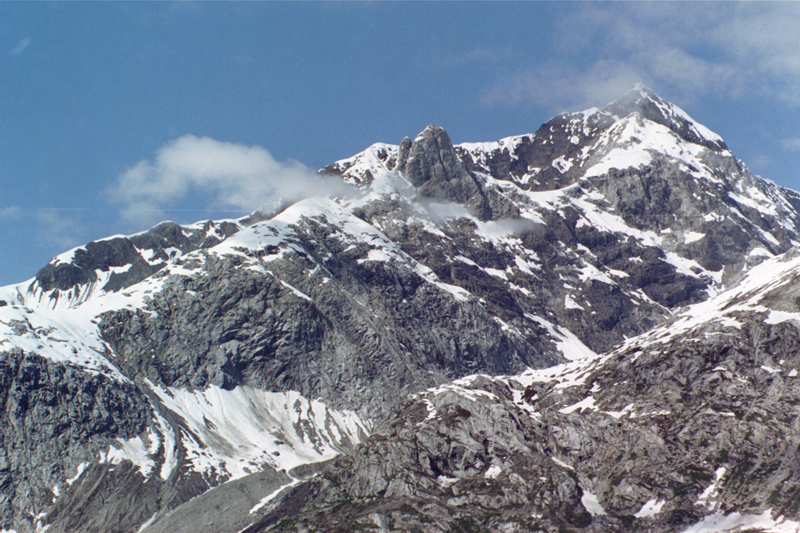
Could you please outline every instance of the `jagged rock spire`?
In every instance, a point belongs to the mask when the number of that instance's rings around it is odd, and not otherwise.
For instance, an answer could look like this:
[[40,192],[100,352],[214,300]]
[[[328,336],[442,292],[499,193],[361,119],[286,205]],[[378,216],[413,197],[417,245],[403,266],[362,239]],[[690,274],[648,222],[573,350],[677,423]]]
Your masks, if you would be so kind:
[[442,128],[436,125],[428,125],[415,139],[409,148],[407,161],[405,161],[405,176],[414,186],[420,186],[428,182],[439,182],[446,181],[466,175],[466,170],[457,155],[447,132]]

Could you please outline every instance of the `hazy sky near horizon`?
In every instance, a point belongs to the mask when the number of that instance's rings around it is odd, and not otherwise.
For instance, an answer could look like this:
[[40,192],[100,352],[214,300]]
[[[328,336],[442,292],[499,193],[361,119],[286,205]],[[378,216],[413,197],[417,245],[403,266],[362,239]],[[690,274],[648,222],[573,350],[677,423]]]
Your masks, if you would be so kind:
[[54,255],[99,237],[140,231],[163,219],[186,223],[204,219],[241,217],[263,202],[317,186],[312,171],[358,152],[375,142],[396,143],[434,123],[446,128],[454,142],[485,141],[532,132],[555,113],[605,105],[640,81],[725,138],[730,149],[756,173],[789,188],[800,189],[800,3],[586,2],[0,2],[0,286],[30,278]]

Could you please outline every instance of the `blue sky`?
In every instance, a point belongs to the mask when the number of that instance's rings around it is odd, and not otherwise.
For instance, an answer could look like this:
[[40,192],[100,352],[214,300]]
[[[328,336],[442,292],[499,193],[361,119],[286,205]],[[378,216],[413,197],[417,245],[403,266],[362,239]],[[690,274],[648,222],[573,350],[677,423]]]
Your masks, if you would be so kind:
[[733,152],[756,173],[791,188],[800,189],[800,3],[371,2],[367,3],[169,2],[0,2],[0,285],[29,279],[54,255],[95,238],[143,230],[163,218],[183,222],[244,215],[258,203],[296,192],[291,184],[302,183],[313,170],[356,153],[375,142],[398,142],[434,122],[446,128],[455,142],[484,141],[531,132],[556,113],[604,105],[641,81],[723,137]]

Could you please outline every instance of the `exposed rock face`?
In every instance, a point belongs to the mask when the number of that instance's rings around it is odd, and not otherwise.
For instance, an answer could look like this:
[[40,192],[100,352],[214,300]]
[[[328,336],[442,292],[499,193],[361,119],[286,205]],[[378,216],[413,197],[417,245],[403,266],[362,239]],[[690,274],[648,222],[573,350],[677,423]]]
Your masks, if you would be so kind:
[[461,178],[465,173],[461,160],[457,157],[448,134],[440,126],[430,125],[421,132],[410,146],[407,160],[400,156],[399,160],[405,169],[405,176],[412,185],[419,187],[427,183],[435,184]]
[[438,126],[429,124],[415,139],[408,149],[408,157],[398,148],[398,160],[408,181],[419,189],[423,197],[445,202],[455,202],[467,206],[480,220],[489,220],[493,218],[492,208],[483,190],[480,182],[468,169],[458,156],[446,131]]
[[[396,158],[396,167],[397,171],[402,172],[406,172],[406,165],[409,157],[409,153],[412,146],[412,141],[408,137],[404,137],[398,147],[398,154]],[[392,165],[392,169],[395,168],[393,163]]]
[[[677,530],[709,514],[693,505],[723,465],[729,474],[761,442],[778,450],[779,465],[751,487],[726,496],[724,509],[744,512],[752,499],[775,500],[753,511],[792,509],[790,499],[771,498],[779,476],[789,480],[791,401],[768,404],[756,384],[772,387],[757,365],[779,368],[761,356],[768,337],[771,357],[793,350],[795,339],[788,323],[759,327],[764,312],[750,308],[737,338],[718,323],[708,339],[687,334],[665,349],[655,332],[598,359],[627,339],[650,332],[688,304],[701,304],[738,280],[749,268],[800,243],[800,196],[753,176],[716,135],[643,88],[604,108],[557,116],[532,134],[489,143],[453,145],[445,130],[434,125],[398,145],[378,144],[323,171],[362,188],[356,199],[305,199],[277,213],[257,213],[236,221],[160,225],[145,233],[99,241],[58,256],[28,283],[0,289],[0,417],[0,529],[63,531],[163,531],[204,526],[210,509],[220,509],[213,529],[344,528],[355,523],[380,529],[461,530]],[[730,389],[742,398],[712,424],[700,417],[709,397],[722,406],[718,365],[753,383]],[[766,308],[794,313],[794,285],[786,283]],[[784,423],[742,419],[735,414],[753,404]],[[696,444],[685,429],[723,435],[718,444]],[[290,482],[294,491],[269,502],[261,499]],[[771,392],[791,400],[794,392],[782,385]],[[654,517],[635,517],[650,499]],[[711,461],[710,447],[735,459]],[[769,437],[743,438],[742,426]],[[300,482],[335,457],[309,484]],[[446,385],[476,373],[484,377]],[[578,371],[581,383],[565,384]]]
[[[350,245],[322,221],[304,220],[297,225],[293,249],[267,261],[256,252],[250,257],[220,258],[216,255],[199,256],[192,267],[203,275],[168,279],[159,293],[153,296],[146,310],[113,312],[104,315],[99,327],[102,336],[111,345],[122,369],[169,387],[203,388],[210,383],[229,390],[240,384],[275,391],[295,390],[310,398],[323,397],[333,405],[358,410],[369,416],[380,412],[424,383],[432,386],[444,379],[466,375],[478,369],[496,374],[521,371],[529,366],[542,367],[559,361],[557,354],[547,355],[547,341],[526,340],[504,333],[484,307],[474,302],[459,302],[449,293],[428,287],[406,264],[376,261],[364,262],[365,251],[342,252]],[[242,268],[244,262],[263,267],[261,273]]]
[[451,531],[457,528],[493,531],[683,531],[695,524],[704,531],[740,529],[796,531],[800,526],[800,472],[798,466],[800,439],[797,406],[800,401],[798,307],[800,261],[796,256],[757,267],[739,285],[601,358],[508,378],[475,377],[425,392],[401,407],[353,454],[335,459],[316,479],[286,490],[264,513],[257,527],[270,531],[342,531],[381,524],[384,531]]
[[109,440],[114,438],[131,439],[146,430],[151,415],[148,405],[132,382],[116,382],[101,374],[93,374],[76,367],[59,364],[37,354],[12,349],[4,352],[0,362],[0,408],[3,414],[3,422],[0,426],[0,515],[7,519],[17,516],[31,523],[36,516],[31,510],[47,509],[68,485],[64,480],[73,478],[82,471],[80,464],[85,466],[95,462]]
[[252,524],[251,509],[257,508],[263,498],[293,481],[287,473],[264,470],[213,488],[164,515],[144,528],[143,533],[212,533],[222,531],[241,531]]

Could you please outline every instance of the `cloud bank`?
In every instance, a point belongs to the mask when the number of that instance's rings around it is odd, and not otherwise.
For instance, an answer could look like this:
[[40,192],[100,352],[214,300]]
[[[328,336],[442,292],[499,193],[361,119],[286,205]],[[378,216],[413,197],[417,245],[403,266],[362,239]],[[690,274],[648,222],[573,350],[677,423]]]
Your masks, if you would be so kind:
[[112,200],[122,205],[121,216],[125,221],[140,225],[154,223],[165,219],[168,210],[182,210],[189,198],[200,198],[204,209],[233,210],[244,215],[262,206],[272,208],[281,203],[293,202],[308,196],[345,195],[353,190],[337,179],[323,177],[296,161],[277,162],[266,148],[219,141],[211,138],[185,135],[160,148],[152,161],[142,161],[125,171],[107,192]]
[[[747,94],[770,98],[792,106],[800,106],[800,3],[692,3],[690,9],[682,3],[630,3],[617,4],[583,4],[580,10],[561,21],[557,34],[562,36],[558,51],[549,63],[529,65],[500,80],[485,93],[484,102],[490,105],[514,105],[532,103],[546,106],[553,111],[604,104],[628,90],[636,80],[685,101],[707,96],[734,98]],[[566,68],[561,65],[586,63],[580,68]],[[587,57],[603,58],[586,62]]]

